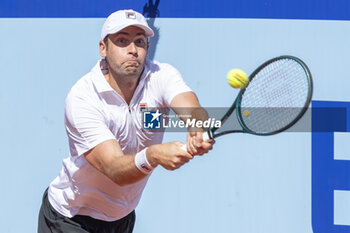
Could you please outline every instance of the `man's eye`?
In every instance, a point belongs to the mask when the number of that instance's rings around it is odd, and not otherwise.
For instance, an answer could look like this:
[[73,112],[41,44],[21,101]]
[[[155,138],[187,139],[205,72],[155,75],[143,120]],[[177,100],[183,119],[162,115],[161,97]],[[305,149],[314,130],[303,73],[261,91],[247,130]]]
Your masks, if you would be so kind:
[[135,44],[141,45],[145,45],[145,41],[143,39],[139,39],[135,41],[137,43]]
[[128,45],[129,42],[127,42],[129,41],[123,38],[119,38],[115,40],[115,43],[116,45],[124,47]]

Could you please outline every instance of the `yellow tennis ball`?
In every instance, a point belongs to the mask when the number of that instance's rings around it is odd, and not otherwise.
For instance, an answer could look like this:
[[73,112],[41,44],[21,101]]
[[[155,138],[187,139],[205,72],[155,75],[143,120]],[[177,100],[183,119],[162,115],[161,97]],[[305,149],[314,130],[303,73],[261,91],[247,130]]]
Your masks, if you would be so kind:
[[233,69],[228,72],[227,77],[228,83],[234,88],[245,88],[247,85],[249,81],[249,80],[246,73],[242,70],[238,69]]
[[244,116],[247,117],[250,115],[250,111],[246,109],[246,110],[243,111]]

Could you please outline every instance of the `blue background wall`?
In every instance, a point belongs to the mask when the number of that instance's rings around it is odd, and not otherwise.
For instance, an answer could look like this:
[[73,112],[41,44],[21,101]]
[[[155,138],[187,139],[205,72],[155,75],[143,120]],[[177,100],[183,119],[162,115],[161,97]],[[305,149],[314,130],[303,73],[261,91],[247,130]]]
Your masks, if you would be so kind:
[[[349,137],[346,132],[329,132],[321,141],[322,133],[286,133],[269,137],[260,137],[238,134],[224,137],[217,141],[214,150],[205,156],[197,158],[179,170],[171,172],[158,168],[151,177],[137,211],[136,233],[238,232],[243,233],[312,233],[350,232],[350,204],[348,163],[350,159]],[[2,167],[0,174],[2,180],[0,222],[1,232],[35,232],[42,193],[61,168],[61,162],[69,153],[63,122],[64,99],[71,86],[99,60],[98,44],[101,27],[108,14],[118,9],[131,8],[142,12],[147,0],[123,1],[5,1],[0,2],[0,103],[3,108],[0,118],[0,133]],[[179,69],[186,81],[198,95],[202,105],[210,107],[229,106],[238,92],[229,87],[225,79],[227,71],[232,68],[240,68],[249,73],[267,59],[284,54],[296,55],[308,64],[314,78],[314,104],[332,106],[340,103],[347,108],[350,97],[349,61],[350,9],[348,1],[313,0],[303,1],[252,0],[248,1],[159,1],[159,15],[153,23],[159,31],[156,48],[152,48],[156,60],[170,63]],[[344,168],[337,176],[345,185],[333,184],[327,173],[334,161]],[[185,134],[168,132],[164,141],[185,140]],[[219,90],[213,95],[208,96],[213,87]],[[322,144],[329,150],[320,150]],[[328,162],[323,160],[327,155]]]

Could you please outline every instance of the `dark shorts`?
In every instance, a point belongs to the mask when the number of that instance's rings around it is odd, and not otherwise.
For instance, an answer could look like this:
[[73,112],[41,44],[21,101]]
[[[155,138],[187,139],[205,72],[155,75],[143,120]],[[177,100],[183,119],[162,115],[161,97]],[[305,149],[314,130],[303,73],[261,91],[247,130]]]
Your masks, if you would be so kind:
[[135,213],[134,211],[129,214],[123,218],[116,221],[110,222],[95,219],[88,216],[78,215],[71,218],[66,217],[57,212],[51,205],[48,200],[47,189],[43,195],[42,204],[39,214],[38,229],[38,233],[132,233],[135,221]]

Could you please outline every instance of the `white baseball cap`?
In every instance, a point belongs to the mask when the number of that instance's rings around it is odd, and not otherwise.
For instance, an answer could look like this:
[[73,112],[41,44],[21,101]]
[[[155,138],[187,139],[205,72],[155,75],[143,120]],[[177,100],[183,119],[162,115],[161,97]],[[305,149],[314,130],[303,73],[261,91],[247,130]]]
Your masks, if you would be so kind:
[[116,33],[125,28],[129,26],[135,26],[140,28],[144,30],[147,37],[153,37],[154,33],[152,29],[148,26],[147,22],[143,15],[135,11],[130,9],[131,10],[120,10],[113,13],[107,18],[102,28],[101,36],[101,40],[103,40],[107,35]]

